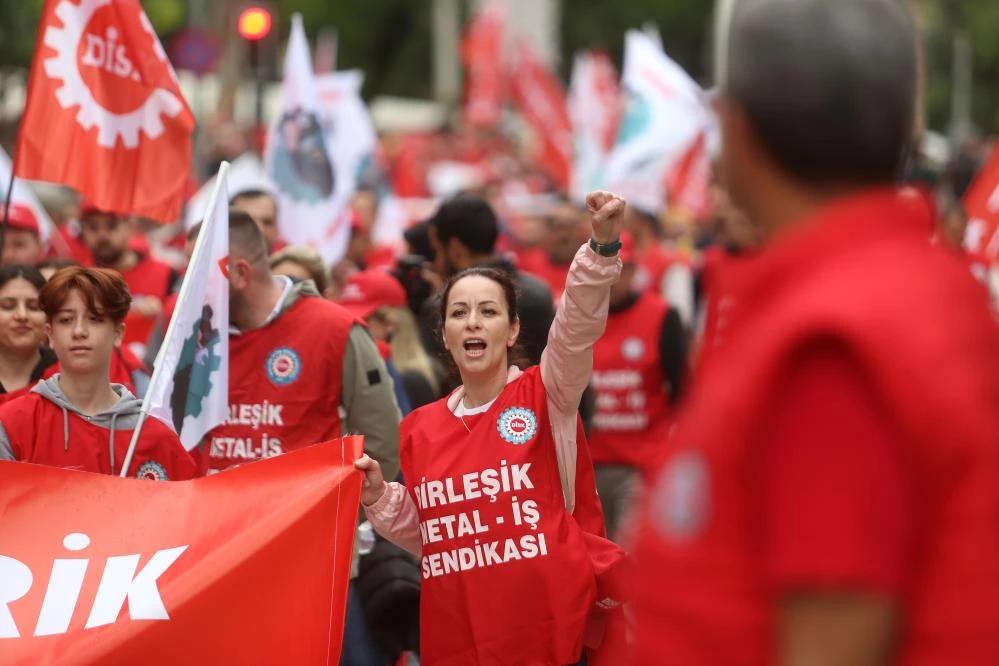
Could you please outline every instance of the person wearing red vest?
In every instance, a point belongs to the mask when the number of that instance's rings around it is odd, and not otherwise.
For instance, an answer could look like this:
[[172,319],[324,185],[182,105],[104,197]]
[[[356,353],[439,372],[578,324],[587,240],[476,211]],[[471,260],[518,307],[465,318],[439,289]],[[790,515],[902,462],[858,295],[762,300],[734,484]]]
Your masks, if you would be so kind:
[[421,662],[431,666],[567,665],[579,662],[587,637],[587,624],[598,611],[597,601],[612,605],[615,589],[599,587],[596,573],[621,561],[622,552],[606,540],[589,457],[577,410],[592,364],[592,347],[605,326],[610,287],[621,271],[617,254],[624,201],[603,191],[589,195],[593,240],[578,250],[540,365],[523,371],[513,363],[520,326],[516,311],[516,290],[508,274],[485,266],[468,269],[451,278],[441,296],[442,337],[464,384],[449,396],[413,412],[403,421],[400,458],[408,487],[386,482],[378,464],[365,456],[355,464],[366,473],[361,497],[370,521],[381,535],[421,558]]
[[[229,213],[230,257],[229,417],[225,423],[208,433],[199,448],[201,469],[210,474],[354,433],[364,435],[365,451],[380,463],[393,479],[398,472],[398,430],[401,417],[394,396],[393,384],[375,344],[364,325],[342,307],[321,297],[311,281],[295,283],[289,278],[271,273],[266,242],[257,223],[250,215],[234,208]],[[346,665],[365,663],[352,653],[368,649],[358,645],[360,630],[347,621],[343,652]],[[352,581],[347,602],[352,610],[358,603],[356,584]],[[364,617],[348,609],[348,618]],[[356,543],[352,577],[356,576]]]
[[585,242],[590,232],[588,220],[583,210],[566,199],[556,203],[545,219],[547,232],[540,248],[529,250],[520,255],[517,262],[518,269],[538,277],[546,283],[551,291],[556,304],[561,297],[572,260],[580,244]]
[[84,203],[81,212],[81,236],[93,258],[94,265],[118,271],[124,278],[132,295],[132,307],[128,314],[123,344],[132,346],[138,356],[142,356],[154,328],[164,313],[164,302],[178,285],[178,273],[167,264],[134,249],[129,245],[136,228],[132,219],[101,210],[92,204]]
[[891,666],[994,666],[999,660],[999,334],[984,294],[957,257],[927,241],[932,209],[900,194],[897,179],[915,129],[918,30],[907,3],[890,0],[743,0],[723,24],[717,109],[723,142],[720,170],[736,204],[763,230],[766,242],[731,291],[737,304],[725,338],[690,389],[644,510],[634,555],[639,567],[634,609],[637,658],[633,664]]
[[679,313],[653,291],[636,292],[631,283],[636,267],[633,241],[626,231],[621,237],[622,245],[619,253],[622,263],[621,277],[611,289],[609,312],[606,330],[594,346],[592,384],[595,394],[595,411],[589,442],[595,469],[597,488],[603,506],[608,535],[620,542],[621,526],[643,484],[643,477],[657,468],[672,421],[672,411],[679,401],[686,380],[687,338]]
[[[120,343],[130,299],[127,287],[119,274],[111,270],[76,267],[61,270],[41,288],[39,300],[48,320],[46,328],[51,347],[59,359],[61,372],[37,384],[31,391],[0,406],[0,458],[106,474],[119,474],[140,415],[141,401],[120,384],[112,384],[109,379],[110,361],[115,345]],[[142,426],[128,476],[156,480],[185,480],[196,476],[196,465],[173,431],[157,419],[148,419]]]

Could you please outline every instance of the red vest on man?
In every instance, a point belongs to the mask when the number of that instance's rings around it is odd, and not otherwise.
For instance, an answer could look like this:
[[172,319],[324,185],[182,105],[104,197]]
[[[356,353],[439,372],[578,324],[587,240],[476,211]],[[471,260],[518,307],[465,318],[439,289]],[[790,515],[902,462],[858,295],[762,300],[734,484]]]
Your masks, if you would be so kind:
[[214,473],[239,464],[272,456],[342,436],[342,421],[340,412],[343,357],[350,329],[356,322],[345,310],[333,303],[317,297],[303,296],[289,308],[265,326],[230,337],[229,396],[229,416],[226,423],[213,430],[200,447],[202,469],[207,473]]
[[[147,296],[154,297],[164,302],[170,292],[173,269],[167,264],[151,257],[142,256],[134,267],[122,273],[133,298]],[[135,343],[145,346],[159,318],[146,317],[133,310],[128,313],[125,321],[126,325],[123,344],[128,345]]]
[[552,262],[550,257],[544,249],[533,249],[522,253],[518,258],[517,265],[519,270],[536,276],[548,285],[556,302],[560,299],[564,290],[570,264],[556,264]]
[[817,341],[836,341],[861,365],[898,445],[915,501],[912,543],[898,599],[901,622],[896,663],[900,666],[986,666],[999,663],[999,418],[994,396],[999,395],[999,339],[981,291],[959,261],[927,243],[924,223],[890,192],[877,192],[836,204],[807,224],[788,231],[760,256],[733,295],[740,304],[728,338],[697,382],[673,434],[635,554],[644,563],[636,606],[639,664],[740,664],[751,666],[777,663],[777,597],[764,574],[769,564],[760,545],[764,503],[761,474],[756,467],[763,443],[753,436],[767,423],[767,411],[781,391],[779,379],[796,352]]
[[605,332],[594,347],[594,367],[591,384],[595,392],[596,407],[589,442],[594,462],[606,464],[622,464],[643,468],[656,461],[665,444],[670,423],[665,381],[659,352],[661,331],[668,307],[665,301],[652,292],[645,292],[630,308],[609,315]]
[[[577,472],[577,517],[566,513],[540,369],[536,365],[508,385],[487,412],[456,419],[443,399],[413,412],[402,421],[400,460],[409,492],[418,507],[422,540],[421,661],[432,666],[484,666],[496,664],[561,665],[577,662],[583,647],[584,629],[596,601],[595,575],[582,531],[602,529],[592,524],[601,519],[593,488],[592,469],[587,477]],[[588,461],[584,442],[580,440],[580,455]]]

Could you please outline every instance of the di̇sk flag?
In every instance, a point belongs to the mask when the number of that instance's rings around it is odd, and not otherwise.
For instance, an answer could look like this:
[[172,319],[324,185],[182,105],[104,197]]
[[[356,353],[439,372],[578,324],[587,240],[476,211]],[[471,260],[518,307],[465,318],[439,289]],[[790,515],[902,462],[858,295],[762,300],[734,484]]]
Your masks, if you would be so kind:
[[679,65],[669,58],[649,36],[639,31],[629,31],[626,36],[622,86],[626,100],[626,109],[619,129],[617,141],[609,157],[605,177],[605,188],[625,196],[630,204],[653,213],[658,212],[666,202],[666,174],[681,158],[709,123],[710,115],[700,88]]
[[498,124],[501,115],[503,96],[503,51],[504,17],[503,10],[496,1],[488,1],[467,27],[461,46],[462,63],[465,69],[465,81],[463,118],[469,124],[480,127],[492,127]]
[[575,54],[569,90],[568,104],[573,138],[573,156],[570,194],[574,201],[583,202],[589,192],[600,188],[606,158],[614,143],[621,116],[621,94],[616,71],[610,57],[601,50]]
[[566,191],[569,185],[572,157],[572,134],[564,87],[552,71],[535,54],[527,40],[518,43],[517,57],[510,78],[511,91],[520,113],[531,127],[536,147],[538,164],[544,169],[562,191]]
[[175,74],[150,23],[137,0],[45,0],[30,77],[28,96],[17,144],[15,171],[20,178],[49,181],[74,187],[99,208],[122,214],[134,214],[169,223],[178,217],[190,168],[194,119],[182,95]]
[[182,482],[154,482],[0,461],[0,662],[6,665],[81,664],[164,666],[178,664],[337,664],[339,659],[361,478],[351,463],[362,453],[361,437],[346,437],[208,477]]
[[320,106],[319,93],[301,15],[292,16],[292,24],[285,61],[280,113],[270,129],[265,157],[265,171],[275,186],[279,200],[279,231],[287,243],[307,245],[317,250],[328,264],[336,263],[344,254],[350,235],[349,202],[356,186],[356,171],[351,169],[351,156],[344,151],[351,146],[350,127],[341,128],[324,122],[324,114]]
[[154,372],[144,400],[145,411],[173,428],[187,451],[195,448],[207,432],[226,421],[228,411],[229,319],[229,294],[228,271],[229,237],[227,174],[229,165],[224,162],[216,181],[212,209],[202,224],[191,260],[185,274],[173,315],[154,365]]

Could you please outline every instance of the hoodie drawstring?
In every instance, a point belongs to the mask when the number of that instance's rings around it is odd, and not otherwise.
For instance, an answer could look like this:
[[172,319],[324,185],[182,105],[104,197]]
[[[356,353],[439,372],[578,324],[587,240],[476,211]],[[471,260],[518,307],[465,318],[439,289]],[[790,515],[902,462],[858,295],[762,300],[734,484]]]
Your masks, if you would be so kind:
[[118,412],[113,412],[111,416],[110,429],[110,439],[109,441],[110,457],[111,475],[115,475],[115,433],[116,421],[118,416]]
[[64,451],[68,451],[69,433],[69,429],[68,410],[63,406],[60,408],[62,409],[64,430]]

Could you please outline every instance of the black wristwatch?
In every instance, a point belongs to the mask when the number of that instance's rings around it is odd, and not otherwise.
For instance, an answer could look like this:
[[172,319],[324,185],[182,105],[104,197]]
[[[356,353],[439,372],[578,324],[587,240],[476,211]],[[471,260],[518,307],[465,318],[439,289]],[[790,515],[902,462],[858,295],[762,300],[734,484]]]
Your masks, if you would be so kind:
[[617,255],[622,246],[620,239],[618,239],[607,244],[601,244],[597,242],[595,238],[591,236],[589,243],[590,248],[599,255],[606,257],[612,257]]

